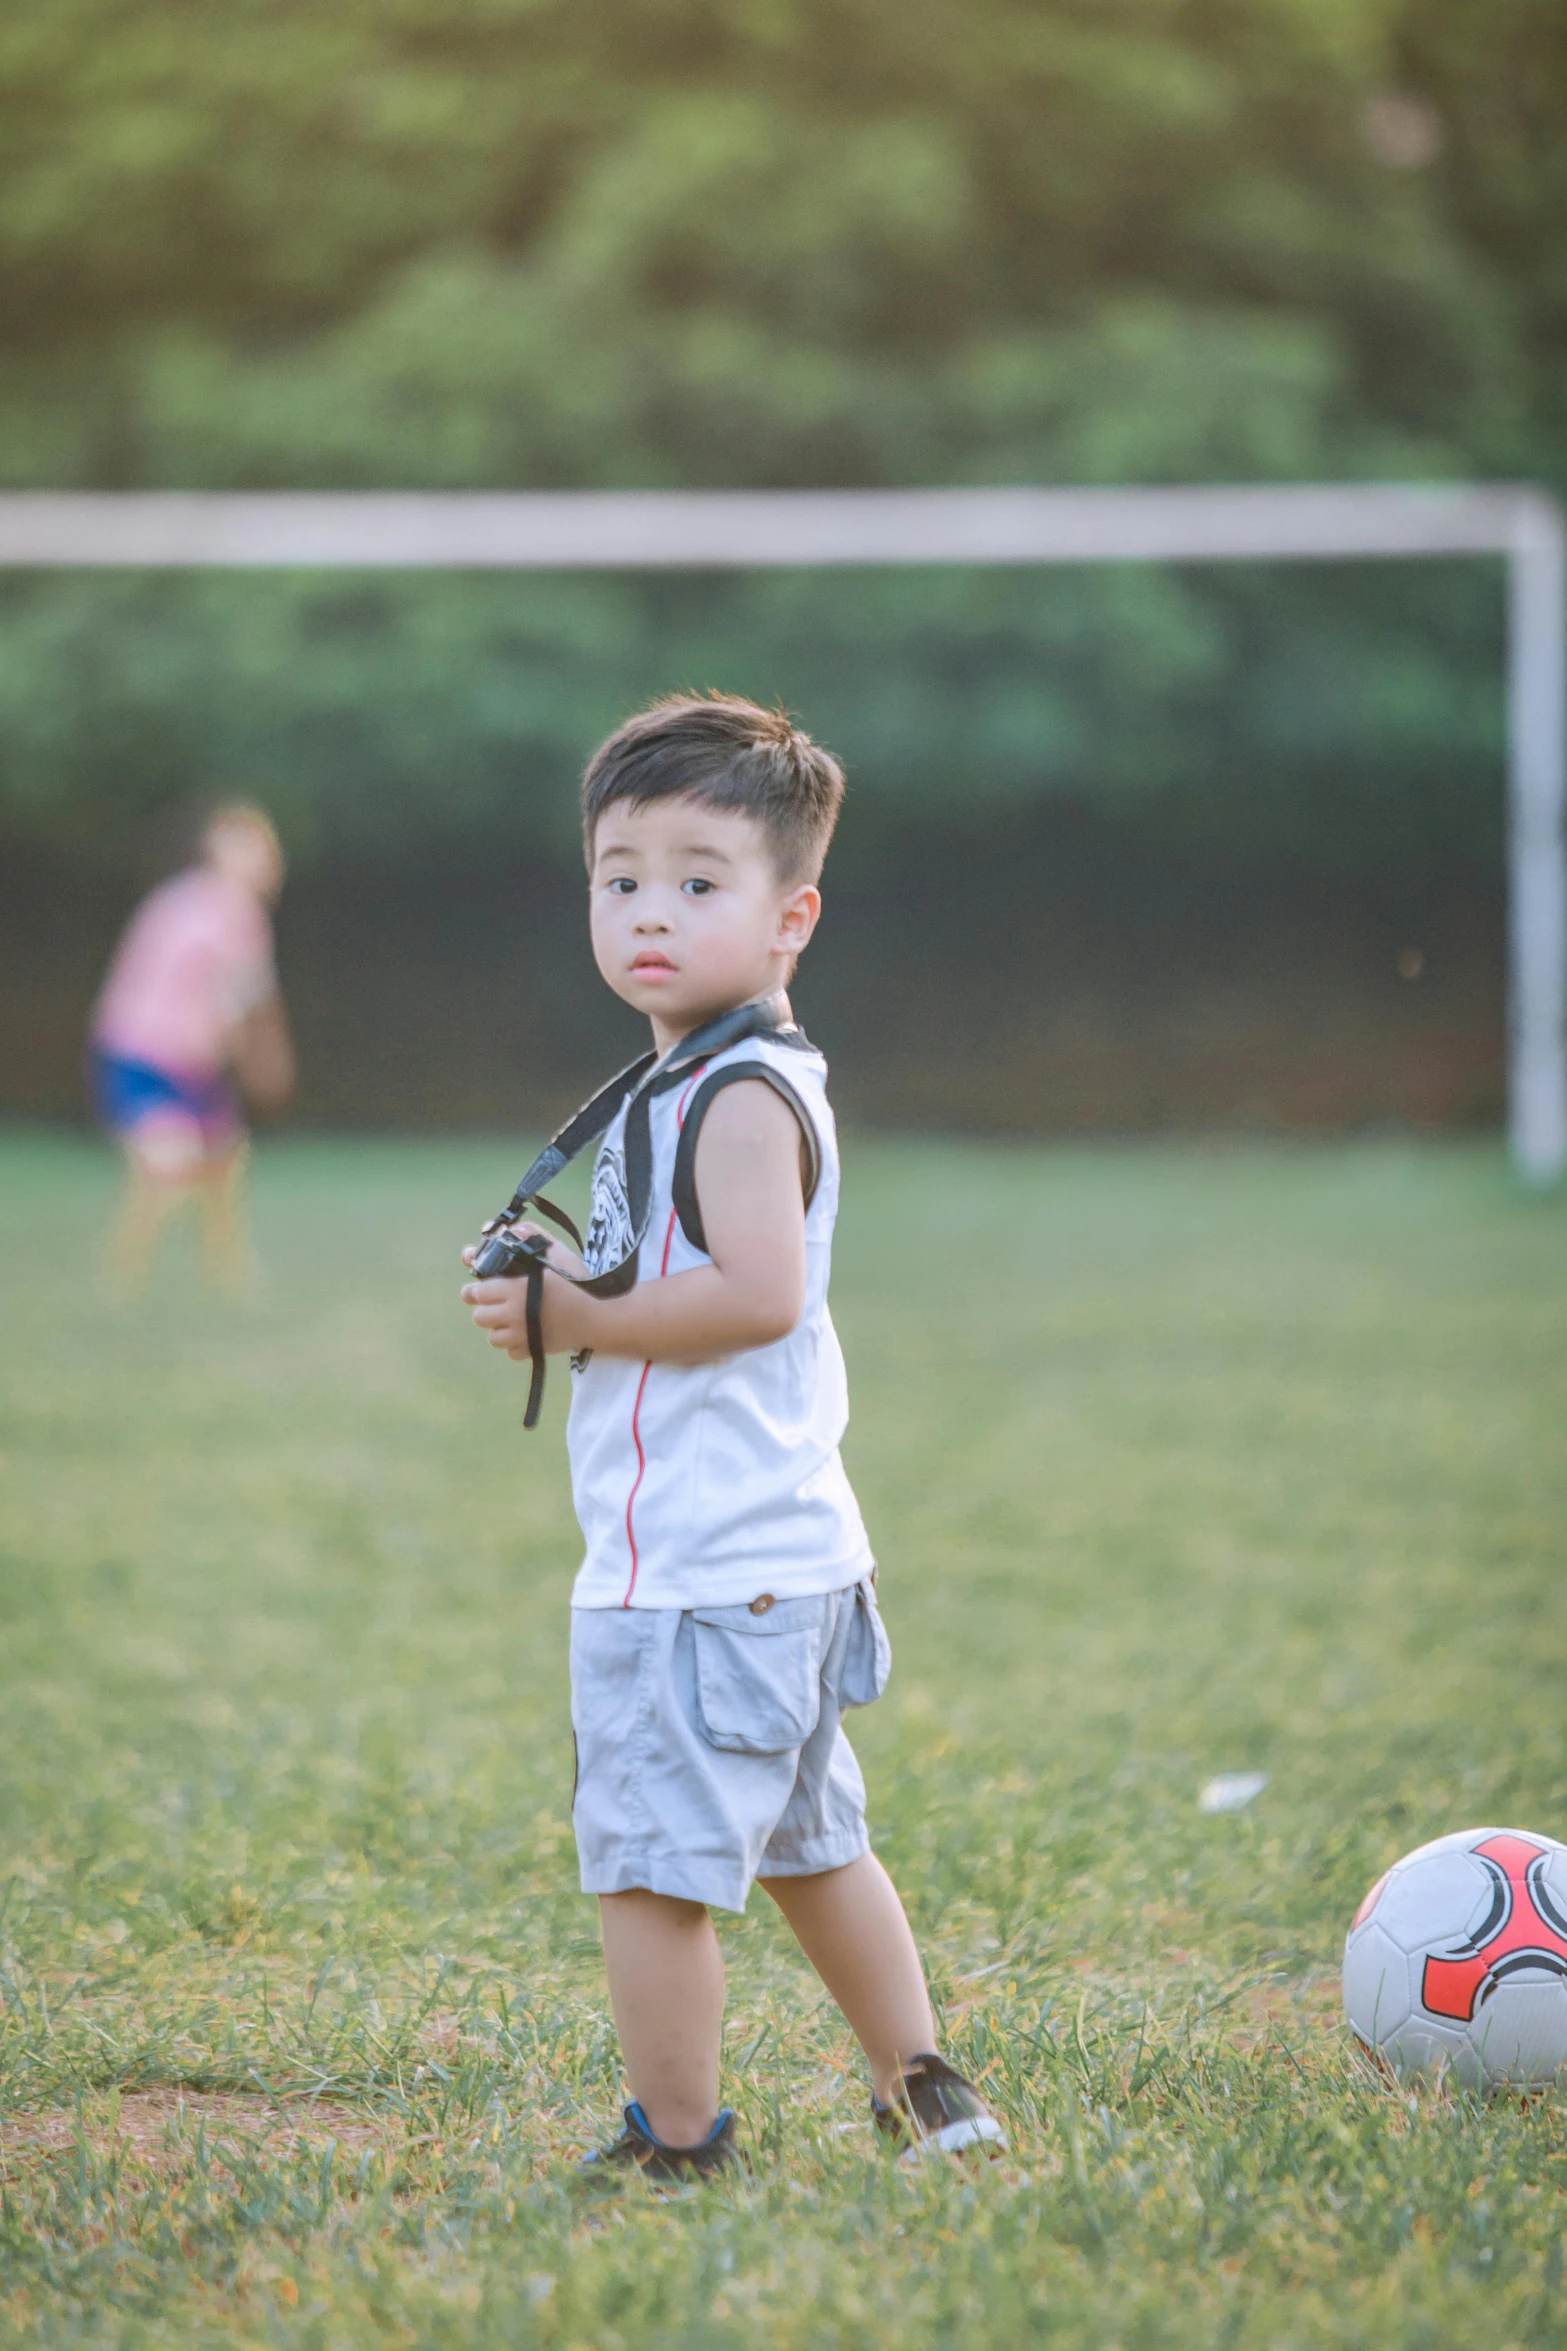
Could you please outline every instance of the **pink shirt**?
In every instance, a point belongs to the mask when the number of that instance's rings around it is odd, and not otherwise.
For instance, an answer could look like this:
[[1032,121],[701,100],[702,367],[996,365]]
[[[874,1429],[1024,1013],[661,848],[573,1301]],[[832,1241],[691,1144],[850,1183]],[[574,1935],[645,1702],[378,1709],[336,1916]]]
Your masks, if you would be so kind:
[[206,866],[183,871],[151,892],[132,916],[120,941],[92,1020],[94,1040],[109,1051],[191,1079],[208,1079],[223,1069],[235,1024],[275,990],[271,927],[266,910],[252,893]]

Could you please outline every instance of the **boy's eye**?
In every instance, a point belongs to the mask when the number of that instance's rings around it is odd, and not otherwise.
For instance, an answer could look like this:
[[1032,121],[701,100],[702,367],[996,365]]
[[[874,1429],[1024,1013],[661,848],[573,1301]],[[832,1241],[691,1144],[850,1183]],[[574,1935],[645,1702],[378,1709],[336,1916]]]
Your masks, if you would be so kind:
[[621,876],[612,878],[607,886],[611,894],[627,895],[634,892],[637,885],[631,877]]
[[682,886],[685,892],[692,895],[706,895],[715,887],[710,880],[702,877],[691,877]]

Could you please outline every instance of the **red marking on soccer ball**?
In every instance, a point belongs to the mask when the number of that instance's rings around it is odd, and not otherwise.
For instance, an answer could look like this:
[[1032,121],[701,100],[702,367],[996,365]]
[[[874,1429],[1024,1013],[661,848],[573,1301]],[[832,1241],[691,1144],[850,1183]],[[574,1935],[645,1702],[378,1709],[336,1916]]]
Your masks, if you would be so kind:
[[1542,1885],[1547,1850],[1525,1838],[1503,1832],[1470,1849],[1492,1881],[1492,1900],[1484,1919],[1473,1933],[1445,1953],[1425,1958],[1421,1994],[1424,2007],[1434,2015],[1469,2023],[1503,1979],[1521,1972],[1548,1973],[1567,1979],[1567,1921]]

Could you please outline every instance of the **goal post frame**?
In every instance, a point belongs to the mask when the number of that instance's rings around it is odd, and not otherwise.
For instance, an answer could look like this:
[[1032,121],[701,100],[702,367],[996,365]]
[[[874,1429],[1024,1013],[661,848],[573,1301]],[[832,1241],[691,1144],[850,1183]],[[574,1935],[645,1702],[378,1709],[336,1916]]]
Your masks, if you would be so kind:
[[1353,484],[1079,489],[991,488],[884,491],[278,492],[17,492],[0,494],[0,568],[155,568],[748,569],[813,566],[1025,566],[1115,562],[1330,561],[1497,555],[1507,562],[1508,1130],[1513,1165],[1528,1184],[1548,1186],[1567,1172],[1567,534],[1558,502],[1534,485]]

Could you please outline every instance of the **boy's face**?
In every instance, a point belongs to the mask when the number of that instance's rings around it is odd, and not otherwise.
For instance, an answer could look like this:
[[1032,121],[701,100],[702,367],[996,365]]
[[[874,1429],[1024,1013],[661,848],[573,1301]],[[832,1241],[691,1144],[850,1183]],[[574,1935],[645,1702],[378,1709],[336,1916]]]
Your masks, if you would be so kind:
[[269,828],[241,815],[220,818],[209,827],[203,842],[204,861],[215,870],[252,893],[266,905],[276,905],[282,889],[284,870],[280,848]]
[[597,968],[616,994],[649,1017],[660,1052],[708,1017],[784,986],[795,958],[811,936],[820,908],[820,894],[810,882],[781,883],[762,827],[745,813],[716,810],[696,799],[672,798],[639,807],[612,803],[597,824],[590,874],[591,934]]

